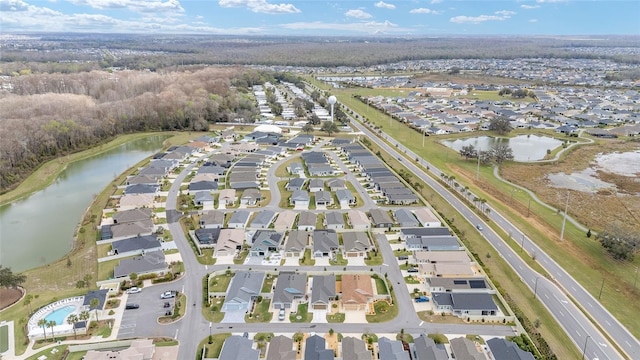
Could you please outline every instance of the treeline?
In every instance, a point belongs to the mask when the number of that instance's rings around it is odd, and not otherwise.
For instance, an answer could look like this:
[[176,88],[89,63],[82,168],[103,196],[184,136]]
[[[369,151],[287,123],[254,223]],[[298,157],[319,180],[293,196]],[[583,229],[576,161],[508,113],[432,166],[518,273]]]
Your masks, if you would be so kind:
[[235,87],[234,82],[244,85],[259,83],[273,78],[271,74],[232,67],[208,67],[186,71],[157,72],[125,71],[112,73],[101,71],[96,71],[73,74],[44,74],[28,75],[12,78],[13,93],[0,93],[0,192],[4,193],[12,188],[44,162],[59,156],[91,147],[97,143],[108,140],[120,134],[143,131],[170,130],[207,130],[210,123],[234,121],[253,122],[257,113],[254,100],[246,87]]
[[[561,38],[503,37],[379,38],[237,37],[195,36],[174,36],[154,37],[135,35],[94,38],[65,34],[53,38],[44,36],[30,50],[6,48],[0,56],[0,62],[4,62],[2,70],[4,75],[19,72],[26,63],[36,62],[49,70],[41,72],[69,72],[75,69],[96,66],[101,68],[118,67],[133,69],[149,69],[153,71],[174,66],[186,66],[199,64],[218,65],[249,65],[331,67],[342,66],[372,66],[403,61],[441,59],[472,59],[559,58],[610,59],[617,62],[635,64],[640,63],[640,59],[632,54],[603,54],[597,51],[575,52],[572,48],[596,48],[593,41],[565,40]],[[632,37],[607,38],[601,47],[614,47],[636,46],[637,39]],[[92,51],[80,51],[80,49],[92,49]]]

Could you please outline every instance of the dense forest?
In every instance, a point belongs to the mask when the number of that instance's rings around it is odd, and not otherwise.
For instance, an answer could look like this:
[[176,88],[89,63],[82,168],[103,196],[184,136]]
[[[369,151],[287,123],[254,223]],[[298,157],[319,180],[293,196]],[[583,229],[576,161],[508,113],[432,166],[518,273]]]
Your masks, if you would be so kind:
[[118,67],[156,70],[173,66],[202,64],[215,65],[254,65],[323,67],[346,66],[370,66],[412,60],[448,59],[581,58],[587,59],[606,58],[620,63],[639,64],[640,60],[637,53],[609,52],[609,49],[637,47],[638,37],[613,36],[586,39],[554,37],[457,37],[407,38],[275,37],[190,36],[151,35],[49,34],[37,37],[34,41],[4,47],[0,57],[0,63],[4,63],[1,72],[6,75],[28,68],[41,72],[64,72],[87,71],[101,68]]
[[255,102],[248,92],[247,86],[273,79],[271,74],[233,67],[203,67],[174,71],[121,71],[114,73],[103,71],[82,72],[74,74],[38,74],[21,76],[13,79],[13,93],[0,93],[0,183],[0,192],[5,193],[45,161],[72,152],[90,147],[124,133],[158,130],[207,130],[209,123],[233,121],[252,121],[256,113]]

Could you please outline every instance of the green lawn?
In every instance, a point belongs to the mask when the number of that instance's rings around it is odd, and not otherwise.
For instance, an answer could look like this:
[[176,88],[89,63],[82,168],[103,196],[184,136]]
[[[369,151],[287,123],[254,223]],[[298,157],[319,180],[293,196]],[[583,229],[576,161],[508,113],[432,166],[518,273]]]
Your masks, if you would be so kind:
[[209,292],[226,292],[231,280],[233,277],[233,273],[225,274],[227,273],[213,277],[209,281]]
[[206,320],[216,323],[219,323],[224,317],[224,313],[220,311],[225,300],[225,298],[223,297],[212,298],[212,303],[208,308],[206,307],[203,308],[203,315]]
[[247,250],[242,250],[237,257],[234,257],[233,261],[235,265],[242,264],[243,264],[245,260],[249,253],[249,251]]
[[[291,313],[290,316],[290,321],[293,323],[309,323],[313,318],[313,314],[308,312],[308,304],[299,304],[296,313]],[[297,318],[300,317],[300,319]]]
[[366,315],[366,318],[369,323],[377,323],[389,321],[397,316],[398,312],[398,307],[394,305],[391,305],[385,301],[377,301],[374,305],[375,315]]
[[272,291],[272,287],[274,283],[275,279],[277,279],[277,276],[273,275],[267,275],[263,283],[263,285],[261,291],[263,293],[271,293]]
[[299,265],[304,266],[311,266],[315,265],[315,259],[312,259],[311,256],[311,250],[306,248],[303,256],[299,261]]
[[198,350],[196,353],[196,360],[202,360],[203,348],[205,349],[204,356],[206,358],[210,358],[215,359],[219,357],[221,350],[225,340],[233,334],[230,333],[224,333],[220,334],[215,334],[211,336],[211,343],[209,343],[209,336],[202,340],[198,346]]
[[335,260],[331,260],[329,261],[330,265],[335,266],[344,266],[348,265],[348,260],[344,259],[342,253],[338,253]]
[[252,313],[245,315],[245,322],[250,323],[267,323],[271,321],[273,317],[273,313],[269,311],[270,309],[270,299],[263,298],[261,302],[255,305],[255,309]]
[[406,276],[404,279],[406,284],[420,284],[420,283],[419,279],[415,278],[416,277],[409,275],[411,276]]
[[345,314],[343,313],[337,313],[328,315],[326,317],[328,323],[343,323],[345,319]]
[[6,352],[8,349],[8,343],[9,345],[8,336],[8,332],[9,328],[8,325],[4,325],[0,327],[0,353]]
[[377,293],[381,295],[386,295],[388,294],[388,290],[384,279],[377,277],[379,278],[375,278],[376,287],[377,289]]

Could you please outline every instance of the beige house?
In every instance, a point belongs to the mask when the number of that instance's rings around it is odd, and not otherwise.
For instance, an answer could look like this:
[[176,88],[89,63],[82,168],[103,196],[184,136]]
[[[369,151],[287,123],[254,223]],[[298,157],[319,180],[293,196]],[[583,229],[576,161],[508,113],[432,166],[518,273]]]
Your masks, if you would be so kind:
[[360,274],[343,274],[341,282],[342,294],[342,303],[345,310],[365,310],[369,302],[372,301],[374,293],[373,290],[372,280],[370,275]]
[[215,251],[214,256],[225,256],[234,255],[236,251],[241,249],[244,242],[245,237],[245,233],[243,229],[222,229],[219,236],[218,241],[215,247]]
[[129,348],[116,351],[111,350],[107,351],[103,351],[89,350],[83,357],[84,360],[151,360],[155,351],[155,345],[153,344],[151,339],[139,339],[137,340],[133,340]]

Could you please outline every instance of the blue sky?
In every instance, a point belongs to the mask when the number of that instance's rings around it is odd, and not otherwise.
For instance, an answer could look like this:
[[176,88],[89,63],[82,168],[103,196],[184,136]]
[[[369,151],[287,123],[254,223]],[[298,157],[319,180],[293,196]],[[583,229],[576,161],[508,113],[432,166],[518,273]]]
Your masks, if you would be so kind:
[[442,0],[326,1],[314,0],[298,1],[276,0],[0,0],[0,29],[1,33],[14,32],[92,32],[115,33],[184,33],[258,35],[340,35],[349,36],[378,35],[484,35],[488,34],[523,35],[581,35],[624,34],[640,35],[640,0],[562,0],[468,1]]

